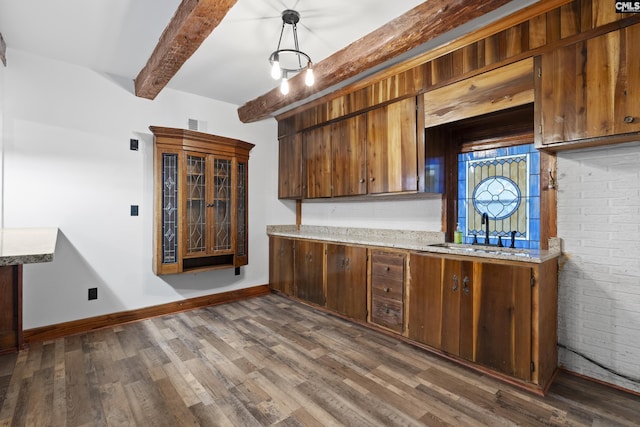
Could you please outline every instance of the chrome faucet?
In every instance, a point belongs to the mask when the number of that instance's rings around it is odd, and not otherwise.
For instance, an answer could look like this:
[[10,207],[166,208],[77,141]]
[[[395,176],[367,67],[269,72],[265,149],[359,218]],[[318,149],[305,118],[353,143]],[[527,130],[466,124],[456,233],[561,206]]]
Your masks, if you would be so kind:
[[481,225],[485,225],[485,245],[489,245],[490,244],[489,239],[489,218],[487,213],[482,213],[481,220]]

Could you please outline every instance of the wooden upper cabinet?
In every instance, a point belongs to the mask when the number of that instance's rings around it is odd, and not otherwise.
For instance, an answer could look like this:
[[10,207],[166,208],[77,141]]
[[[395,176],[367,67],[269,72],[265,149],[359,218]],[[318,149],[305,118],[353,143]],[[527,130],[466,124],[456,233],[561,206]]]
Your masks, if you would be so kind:
[[332,161],[333,170],[332,179],[332,196],[350,196],[366,194],[367,190],[366,173],[366,147],[367,127],[366,115],[359,115],[354,117],[342,120],[332,124],[331,137]]
[[640,129],[640,55],[640,24],[631,26],[542,54],[539,59],[536,87],[536,124],[535,143],[538,148],[552,147],[558,149],[598,145],[627,140],[637,140]]
[[303,157],[304,171],[303,192],[304,198],[319,198],[332,196],[332,188],[331,190],[332,178],[331,143],[331,125],[327,125],[303,132]]
[[150,126],[154,136],[154,231],[153,272],[158,275],[238,267],[248,264],[248,165],[249,153],[254,145],[243,141],[187,130]]
[[303,197],[303,174],[302,151],[303,145],[302,134],[292,134],[294,135],[282,137],[279,141],[278,190],[278,197],[282,199],[292,198],[293,199],[299,199]]
[[367,112],[367,159],[368,181],[368,194],[418,191],[417,172],[417,140],[416,99],[412,97]]
[[533,58],[528,58],[478,75],[473,77],[426,92],[424,96],[425,127],[431,127],[531,103],[534,101]]

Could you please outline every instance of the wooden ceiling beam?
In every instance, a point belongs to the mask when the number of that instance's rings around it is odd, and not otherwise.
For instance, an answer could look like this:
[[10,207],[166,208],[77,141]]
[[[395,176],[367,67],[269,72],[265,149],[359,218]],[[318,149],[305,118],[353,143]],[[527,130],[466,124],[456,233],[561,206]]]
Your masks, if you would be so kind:
[[430,0],[424,2],[402,15],[318,63],[314,64],[315,85],[310,88],[305,86],[303,81],[304,77],[302,72],[289,80],[290,92],[285,96],[276,88],[261,96],[246,103],[237,110],[241,121],[247,123],[263,120],[286,107],[307,99],[314,94],[328,89],[348,79],[363,73],[429,41],[494,10],[508,3],[510,0],[485,0],[478,2],[463,0]]
[[136,96],[153,100],[208,36],[219,24],[237,0],[183,0],[169,23],[163,32],[152,54],[144,67],[134,80]]

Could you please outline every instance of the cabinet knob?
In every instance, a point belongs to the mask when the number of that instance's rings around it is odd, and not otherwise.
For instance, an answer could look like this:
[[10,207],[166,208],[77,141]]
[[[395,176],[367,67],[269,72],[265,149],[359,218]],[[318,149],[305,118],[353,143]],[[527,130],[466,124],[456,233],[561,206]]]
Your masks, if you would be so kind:
[[623,122],[629,124],[634,122],[634,117],[632,116],[625,116],[623,120],[625,121]]
[[385,268],[385,271],[389,271],[390,269],[389,265],[388,267],[387,265]]
[[360,183],[364,183],[365,181],[364,177],[363,179],[362,177],[359,181]]
[[390,290],[388,287],[386,288],[384,288],[384,292],[388,293]]
[[371,177],[370,180],[372,182],[376,181],[375,180],[375,177]]

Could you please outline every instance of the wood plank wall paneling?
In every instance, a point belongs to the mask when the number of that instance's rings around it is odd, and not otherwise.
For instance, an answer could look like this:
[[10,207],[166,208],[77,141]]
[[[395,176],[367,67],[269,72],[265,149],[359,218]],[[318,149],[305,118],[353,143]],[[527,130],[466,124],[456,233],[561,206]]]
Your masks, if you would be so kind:
[[356,84],[278,116],[278,137],[283,136],[323,124],[407,97],[411,97],[483,72],[539,53],[541,49],[552,48],[551,44],[563,42],[574,43],[581,34],[609,24],[627,20],[620,25],[630,25],[629,17],[636,14],[616,14],[613,3],[605,0],[573,0],[553,9],[514,24],[502,30],[448,52],[443,52],[437,57],[429,59],[408,69],[399,69],[395,72],[387,70],[381,77],[364,85]]
[[253,287],[188,299],[155,306],[109,314],[30,329],[24,331],[24,344],[29,344],[87,332],[95,330],[168,314],[230,302],[270,294],[269,285],[261,285]]

